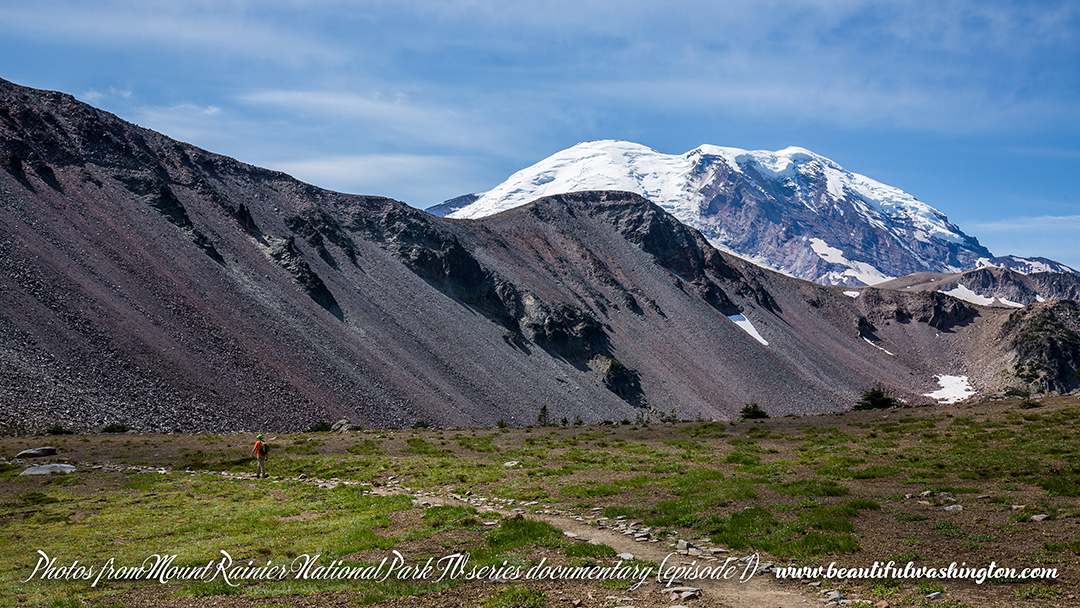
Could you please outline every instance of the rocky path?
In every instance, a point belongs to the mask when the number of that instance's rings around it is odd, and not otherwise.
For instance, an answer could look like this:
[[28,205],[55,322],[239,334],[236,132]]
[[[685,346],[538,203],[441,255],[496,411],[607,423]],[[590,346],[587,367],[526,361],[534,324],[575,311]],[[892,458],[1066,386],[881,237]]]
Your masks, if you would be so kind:
[[[654,606],[671,607],[685,605],[706,608],[731,608],[749,606],[768,608],[804,608],[822,604],[838,606],[854,602],[845,598],[830,603],[829,592],[795,582],[783,584],[773,577],[771,563],[762,561],[758,555],[734,555],[725,549],[708,546],[708,539],[689,541],[673,536],[657,538],[651,529],[624,518],[608,519],[596,510],[585,515],[549,510],[530,510],[534,503],[519,504],[515,501],[456,495],[444,496],[423,492],[413,492],[419,505],[426,506],[457,504],[474,506],[481,512],[495,512],[505,516],[520,514],[547,522],[576,540],[609,545],[623,558],[633,557],[661,564],[661,571],[639,587],[607,598],[615,600],[615,604],[642,608]],[[400,493],[409,489],[392,486],[379,493]]]

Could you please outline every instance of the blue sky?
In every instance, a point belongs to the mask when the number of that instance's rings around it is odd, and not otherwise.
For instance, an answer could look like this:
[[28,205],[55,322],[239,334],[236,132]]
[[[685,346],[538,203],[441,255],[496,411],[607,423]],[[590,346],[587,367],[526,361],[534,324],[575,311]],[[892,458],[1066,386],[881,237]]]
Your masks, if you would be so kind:
[[704,143],[769,151],[799,145],[833,159],[846,168],[900,188],[942,211],[996,254],[1043,255],[1080,268],[1080,3],[1074,1],[1042,2],[880,0],[605,2],[585,0],[510,3],[504,0],[374,1],[261,0],[252,2],[143,0],[0,0],[0,77],[26,86],[63,91],[145,127],[252,164],[280,169],[320,186],[348,192],[389,196],[423,208],[457,195],[490,189],[517,170],[583,140],[613,138],[639,142],[667,154],[682,153]]

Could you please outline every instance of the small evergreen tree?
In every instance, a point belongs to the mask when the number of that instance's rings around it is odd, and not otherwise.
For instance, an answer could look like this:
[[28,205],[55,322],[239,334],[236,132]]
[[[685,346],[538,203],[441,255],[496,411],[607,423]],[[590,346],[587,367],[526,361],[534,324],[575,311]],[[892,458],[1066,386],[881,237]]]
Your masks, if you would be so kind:
[[740,417],[742,420],[757,419],[766,419],[770,417],[768,413],[764,410],[755,402],[747,404],[741,409]]
[[550,419],[547,405],[546,404],[541,407],[537,420],[537,423],[541,426],[549,426],[550,422]]
[[864,392],[853,408],[854,411],[860,411],[880,409],[887,409],[895,407],[901,407],[899,401],[888,394],[886,390],[880,383]]

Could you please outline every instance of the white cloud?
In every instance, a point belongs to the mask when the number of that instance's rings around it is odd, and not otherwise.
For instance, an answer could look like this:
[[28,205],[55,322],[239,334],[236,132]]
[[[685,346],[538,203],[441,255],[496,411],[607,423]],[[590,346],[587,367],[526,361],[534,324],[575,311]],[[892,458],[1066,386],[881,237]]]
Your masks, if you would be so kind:
[[186,103],[168,107],[144,106],[134,108],[129,115],[128,119],[144,127],[149,128],[172,138],[194,144],[214,152],[222,153],[229,148],[231,143],[255,131],[255,127],[236,120],[222,110],[219,106]]
[[479,168],[482,164],[463,157],[430,155],[390,154],[362,154],[275,161],[271,160],[260,163],[264,166],[287,173],[298,179],[326,188],[349,193],[385,196],[397,199],[419,208],[425,208],[469,191],[469,185],[476,182]]
[[434,105],[423,105],[412,102],[408,94],[397,91],[388,96],[378,93],[365,96],[349,92],[319,91],[278,91],[253,92],[240,95],[237,99],[242,103],[271,107],[301,116],[318,115],[322,121],[348,125],[348,130],[364,136],[368,141],[357,142],[358,147],[371,143],[374,138],[406,147],[429,147],[450,146],[465,150],[482,148],[491,151],[501,145],[499,139],[502,129],[480,117],[451,108]]
[[1076,234],[1080,234],[1080,214],[1070,216],[1054,216],[1018,217],[988,222],[978,222],[971,224],[974,231],[981,232],[1006,233],[1041,231],[1072,231]]
[[981,243],[997,255],[1017,255],[1027,257],[1046,257],[1065,264],[1073,268],[1080,269],[1080,249],[1077,237],[1080,232],[1080,215],[1059,216],[1018,217],[988,222],[975,222],[964,228],[968,233],[976,235]]
[[301,34],[283,15],[256,11],[257,4],[218,2],[188,2],[116,0],[90,3],[73,0],[41,0],[31,3],[10,3],[0,7],[0,30],[25,36],[74,42],[91,47],[112,48],[138,45],[147,50],[159,51],[162,47],[183,49],[192,53],[225,53],[295,65],[313,59],[321,61],[340,61],[344,55],[315,36]]

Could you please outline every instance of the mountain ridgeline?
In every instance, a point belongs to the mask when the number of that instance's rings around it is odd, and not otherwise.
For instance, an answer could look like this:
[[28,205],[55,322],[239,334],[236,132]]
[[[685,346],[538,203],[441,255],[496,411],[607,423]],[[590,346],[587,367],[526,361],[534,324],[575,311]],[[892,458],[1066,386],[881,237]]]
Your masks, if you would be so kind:
[[[864,289],[857,295],[768,271],[715,249],[704,236],[636,193],[606,191],[553,195],[477,221],[440,218],[390,199],[331,192],[169,139],[63,95],[0,82],[0,426],[11,431],[39,430],[54,424],[84,430],[115,422],[142,430],[293,430],[343,418],[365,426],[535,424],[542,409],[554,421],[734,417],[746,403],[756,402],[773,415],[820,413],[849,408],[865,389],[879,383],[909,402],[929,401],[939,375],[964,375],[984,394],[1013,387],[1075,388],[1078,317],[1064,302],[1036,303],[1018,311],[977,306],[937,292]],[[1055,338],[1053,348],[1029,348],[1031,335]]]

